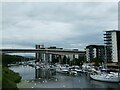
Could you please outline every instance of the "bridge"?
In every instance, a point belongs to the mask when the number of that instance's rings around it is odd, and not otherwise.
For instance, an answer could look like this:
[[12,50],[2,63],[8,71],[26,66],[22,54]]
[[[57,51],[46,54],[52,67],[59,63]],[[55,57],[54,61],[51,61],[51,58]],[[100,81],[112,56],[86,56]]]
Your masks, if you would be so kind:
[[[63,58],[66,54],[69,58],[70,57],[71,60],[74,59],[76,54],[79,56],[77,57],[81,56],[85,56],[85,51],[72,50],[58,49],[49,49],[43,48],[45,49],[39,48],[35,48],[37,49],[0,49],[0,53],[2,54],[3,53],[36,53],[35,57],[36,55],[36,60],[48,62],[51,62],[52,61],[52,57],[60,57],[58,58],[59,62],[62,62],[60,61],[64,59]],[[39,68],[38,70],[35,66],[35,78],[39,78],[40,77],[40,73],[41,69]]]
[[40,59],[38,60],[43,59],[44,61],[47,60],[47,61],[50,60],[51,62],[53,54],[55,56],[56,54],[56,57],[59,56],[63,58],[63,56],[66,56],[70,58],[71,59],[75,58],[75,55],[79,56],[77,57],[81,56],[85,56],[85,51],[72,50],[60,49],[45,49],[47,48],[41,49],[42,48],[38,49],[0,49],[0,53],[36,53],[36,59]]
[[85,54],[85,51],[80,51],[72,50],[58,49],[0,49],[0,52],[3,53],[43,53],[56,54],[64,54],[62,53],[67,54]]

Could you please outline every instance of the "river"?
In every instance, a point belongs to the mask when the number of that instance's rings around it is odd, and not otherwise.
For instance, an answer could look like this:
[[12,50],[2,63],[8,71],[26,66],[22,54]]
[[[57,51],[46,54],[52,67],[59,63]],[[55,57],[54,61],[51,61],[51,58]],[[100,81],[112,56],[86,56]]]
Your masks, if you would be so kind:
[[89,75],[83,74],[79,74],[76,76],[72,76],[58,73],[51,78],[49,79],[44,79],[38,78],[40,79],[35,79],[35,69],[34,67],[19,65],[21,66],[13,66],[9,68],[14,71],[19,73],[20,75],[21,77],[22,75],[22,80],[17,86],[20,88],[107,88],[105,89],[112,88],[120,88],[120,83],[113,83],[103,82],[97,81],[90,79]]

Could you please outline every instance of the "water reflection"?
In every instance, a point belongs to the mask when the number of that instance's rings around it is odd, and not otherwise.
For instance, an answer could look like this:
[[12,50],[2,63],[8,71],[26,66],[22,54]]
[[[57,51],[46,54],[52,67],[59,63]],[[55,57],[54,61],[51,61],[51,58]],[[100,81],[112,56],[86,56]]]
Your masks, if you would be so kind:
[[19,85],[19,87],[26,88],[105,88],[109,90],[111,88],[120,88],[120,85],[116,83],[98,82],[100,81],[91,80],[89,76],[90,75],[83,74],[79,75],[79,74],[76,76],[62,74],[58,73],[52,77],[47,79],[43,78],[41,78],[35,79],[35,68],[27,66],[14,66],[9,68],[17,72],[19,72],[22,77],[22,81],[23,80]]

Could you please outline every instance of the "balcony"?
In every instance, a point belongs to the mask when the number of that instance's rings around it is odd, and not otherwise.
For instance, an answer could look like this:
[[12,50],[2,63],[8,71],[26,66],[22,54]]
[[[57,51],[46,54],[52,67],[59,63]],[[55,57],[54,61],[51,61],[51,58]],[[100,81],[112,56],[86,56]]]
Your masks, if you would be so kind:
[[112,41],[112,39],[104,39],[104,41]]
[[105,35],[112,35],[110,34],[106,34],[108,33],[104,34]]
[[107,42],[103,43],[106,44],[111,44],[113,43]]
[[111,36],[106,36],[103,38],[111,38]]

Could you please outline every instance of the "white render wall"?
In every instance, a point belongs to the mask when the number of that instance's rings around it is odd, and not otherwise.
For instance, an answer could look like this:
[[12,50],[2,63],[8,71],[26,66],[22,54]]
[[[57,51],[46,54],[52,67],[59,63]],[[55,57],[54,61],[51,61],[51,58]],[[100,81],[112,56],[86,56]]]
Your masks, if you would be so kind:
[[96,54],[96,48],[92,49],[94,50],[93,53],[94,54],[94,58],[96,58],[97,54],[96,56],[97,52]]
[[77,54],[75,54],[75,58],[79,59],[79,55]]
[[66,56],[70,58],[70,61],[74,60],[73,59],[73,54],[71,54]]
[[87,61],[90,61],[89,50],[90,49],[86,49],[86,57]]
[[117,50],[117,39],[116,32],[112,32],[112,61],[114,62],[118,62],[118,56],[117,53],[118,55]]
[[52,61],[52,54],[49,54],[49,59],[51,63]]

